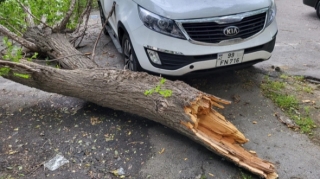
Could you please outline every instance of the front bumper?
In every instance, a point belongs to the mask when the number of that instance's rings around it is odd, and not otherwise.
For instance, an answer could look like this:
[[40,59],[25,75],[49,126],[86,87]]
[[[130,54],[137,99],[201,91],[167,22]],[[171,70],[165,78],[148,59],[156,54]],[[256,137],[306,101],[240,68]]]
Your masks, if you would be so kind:
[[[189,56],[174,54],[157,51],[158,55],[162,64],[161,65],[153,63],[149,57],[149,62],[155,67],[160,69],[171,70],[176,70],[184,67],[187,66],[191,69],[193,69],[196,63],[202,63],[206,61],[209,61],[213,59],[217,59],[218,54],[201,55],[193,56]],[[275,46],[276,38],[275,36],[274,39],[269,42],[265,44],[245,49],[244,54],[245,56],[254,53],[261,51],[264,51],[271,54]],[[265,58],[261,57],[263,58],[258,58],[253,61],[257,61],[265,60]],[[245,63],[252,60],[246,59],[241,63]],[[145,48],[146,51],[149,48]],[[267,57],[269,56],[267,55],[263,54]],[[221,67],[216,67],[219,68],[223,68]],[[241,64],[236,64],[239,65]]]
[[[276,19],[269,26],[265,28],[263,32],[251,39],[239,43],[228,45],[204,45],[194,44],[186,40],[178,39],[155,32],[149,29],[142,24],[137,28],[131,31],[128,31],[137,57],[142,68],[148,71],[160,74],[175,76],[180,76],[189,73],[202,70],[214,69],[217,68],[217,54],[226,52],[242,50],[245,50],[242,63],[257,61],[261,61],[269,59],[274,46],[276,34],[278,29],[277,28]],[[163,61],[163,65],[154,64],[150,61],[146,51],[147,48],[155,49],[158,50],[160,59]]]

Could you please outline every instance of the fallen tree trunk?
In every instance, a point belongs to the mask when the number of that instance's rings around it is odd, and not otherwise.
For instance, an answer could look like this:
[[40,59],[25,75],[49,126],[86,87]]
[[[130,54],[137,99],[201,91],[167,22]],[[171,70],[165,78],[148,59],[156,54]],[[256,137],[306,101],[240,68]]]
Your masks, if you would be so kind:
[[[135,114],[160,123],[177,131],[208,148],[210,150],[228,159],[238,165],[264,178],[272,179],[277,177],[274,165],[257,157],[256,155],[247,151],[240,146],[248,141],[243,134],[239,131],[219,113],[211,107],[223,108],[222,104],[229,104],[229,102],[219,98],[202,92],[180,81],[168,81],[163,84],[162,88],[168,89],[172,90],[172,96],[165,98],[157,93],[148,96],[144,94],[146,90],[152,89],[160,81],[160,77],[152,76],[145,73],[139,73],[128,71],[113,69],[85,69],[65,70],[48,67],[25,61],[17,63],[0,60],[0,67],[9,67],[11,70],[5,77],[25,85],[37,88],[44,91],[80,98],[97,104],[102,106]],[[30,76],[25,79],[14,74],[26,74]]]
[[[223,108],[223,104],[229,104],[230,102],[202,92],[180,81],[167,81],[157,86],[162,78],[146,74],[109,68],[105,69],[101,69],[91,60],[75,49],[69,41],[64,33],[66,29],[66,22],[69,20],[74,9],[75,0],[72,0],[68,11],[62,21],[53,27],[48,27],[44,20],[37,26],[31,27],[23,34],[23,38],[16,35],[0,24],[0,31],[30,50],[39,52],[49,57],[60,64],[65,69],[58,69],[22,60],[18,63],[0,59],[0,73],[6,78],[28,86],[45,91],[80,98],[95,103],[101,106],[110,108],[138,115],[165,125],[199,143],[215,153],[224,157],[244,168],[261,177],[269,179],[277,178],[274,165],[267,161],[261,159],[253,153],[247,151],[240,145],[248,141],[245,137],[239,130],[212,107]],[[166,98],[158,92],[160,88],[171,90],[173,93]],[[148,89],[154,92],[149,91],[149,95],[144,94]],[[92,1],[88,1],[87,5],[90,6]],[[32,23],[32,18],[28,20]]]

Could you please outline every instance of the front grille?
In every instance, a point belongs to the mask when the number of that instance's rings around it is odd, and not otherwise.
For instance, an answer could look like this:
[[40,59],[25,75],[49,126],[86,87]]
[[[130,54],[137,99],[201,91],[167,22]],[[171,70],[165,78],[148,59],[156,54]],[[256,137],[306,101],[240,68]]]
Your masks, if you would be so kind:
[[[192,40],[208,43],[219,43],[220,41],[232,39],[236,38],[240,38],[245,39],[256,34],[262,30],[264,26],[266,17],[266,12],[259,14],[243,18],[242,21],[232,23],[224,24],[219,24],[215,22],[183,23],[182,25]],[[234,26],[238,27],[240,31],[237,35],[233,36],[228,36],[224,35],[223,31],[226,27],[230,27],[228,26]]]

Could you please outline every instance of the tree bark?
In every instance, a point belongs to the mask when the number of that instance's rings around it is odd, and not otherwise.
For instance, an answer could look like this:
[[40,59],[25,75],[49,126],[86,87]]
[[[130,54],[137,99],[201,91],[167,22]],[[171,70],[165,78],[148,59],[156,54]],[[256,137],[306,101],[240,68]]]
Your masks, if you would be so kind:
[[[65,69],[58,69],[22,60],[18,63],[11,62],[0,60],[0,68],[5,67],[9,67],[10,71],[4,77],[22,84],[45,91],[80,98],[97,104],[101,106],[110,108],[138,115],[165,125],[199,143],[215,153],[224,157],[255,174],[268,179],[278,178],[275,172],[275,166],[271,163],[261,159],[254,154],[246,150],[240,145],[248,141],[245,137],[234,125],[229,122],[212,107],[223,108],[223,104],[229,104],[230,102],[202,92],[180,81],[166,81],[160,88],[172,90],[172,95],[166,98],[157,93],[146,96],[144,91],[152,89],[159,83],[160,77],[153,76],[146,73],[140,73],[110,68],[104,69],[98,68],[94,62],[75,49],[67,40],[66,35],[53,33],[37,28],[29,28],[23,37],[31,42],[41,52],[45,53],[52,58],[59,59],[58,61]],[[28,78],[20,76],[16,74],[25,74],[30,76]]]
[[99,67],[93,61],[86,57],[80,52],[74,48],[70,42],[65,34],[46,32],[36,27],[27,29],[29,30],[24,34],[24,38],[28,39],[32,39],[32,42],[37,46],[39,51],[45,53],[50,57],[54,59],[60,59],[58,61],[63,68],[68,69],[74,69],[81,68],[90,69]]
[[23,46],[33,51],[35,51],[39,50],[35,44],[17,35],[13,33],[8,29],[4,26],[0,24],[0,32],[1,32],[6,36],[7,36],[11,39],[17,42]]
[[[52,68],[24,61],[23,64],[17,64],[12,62],[0,61],[0,67],[7,66],[13,70],[6,77],[14,81],[49,92],[80,98],[97,104],[102,106],[119,110],[138,115],[165,125],[199,143],[203,145],[212,151],[228,159],[238,165],[264,178],[272,179],[277,177],[274,165],[257,157],[256,155],[245,150],[239,145],[248,141],[243,134],[239,131],[219,113],[211,107],[223,108],[222,104],[229,104],[229,102],[219,98],[202,92],[180,81],[166,81],[162,88],[172,90],[172,96],[166,98],[156,93],[147,96],[143,93],[147,90],[154,88],[156,84],[160,81],[160,77],[152,76],[145,73],[139,73],[114,69],[87,69],[65,70]],[[30,78],[26,79],[17,77],[12,73],[18,73],[29,74]]]

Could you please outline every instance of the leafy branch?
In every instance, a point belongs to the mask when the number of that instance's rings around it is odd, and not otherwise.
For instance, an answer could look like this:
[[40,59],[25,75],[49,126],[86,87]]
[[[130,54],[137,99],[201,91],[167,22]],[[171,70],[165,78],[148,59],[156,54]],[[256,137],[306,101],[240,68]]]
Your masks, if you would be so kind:
[[147,95],[152,95],[153,93],[157,93],[166,98],[172,96],[172,90],[164,89],[162,89],[162,87],[166,81],[166,79],[165,78],[161,78],[161,79],[158,85],[155,87],[151,89],[145,91],[144,94],[144,95],[149,96]]
[[[4,44],[6,51],[4,55],[2,57],[4,60],[9,61],[16,63],[19,63],[23,56],[22,48],[17,46],[13,45],[12,41],[9,40],[8,37],[4,37],[2,43]],[[6,76],[10,73],[11,69],[10,67],[5,66],[0,68],[0,76]],[[13,71],[13,75],[17,77],[28,79],[30,76],[29,74],[25,74],[14,72]],[[27,58],[28,61],[30,61],[33,59],[37,58],[38,54],[36,51],[30,58]]]

